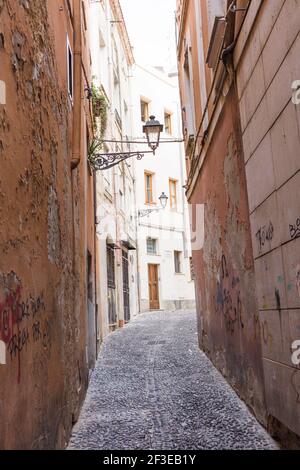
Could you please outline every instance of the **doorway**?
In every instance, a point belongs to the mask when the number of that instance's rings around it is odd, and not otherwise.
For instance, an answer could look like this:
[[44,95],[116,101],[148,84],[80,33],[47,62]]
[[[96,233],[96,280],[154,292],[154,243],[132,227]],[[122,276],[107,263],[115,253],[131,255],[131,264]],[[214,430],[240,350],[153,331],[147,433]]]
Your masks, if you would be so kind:
[[96,333],[96,314],[95,303],[94,288],[93,279],[94,281],[92,265],[93,267],[93,259],[91,253],[87,250],[87,261],[86,282],[87,288],[86,292],[87,296],[87,302],[88,322],[87,326],[88,344],[88,355],[89,367],[91,370],[94,366],[96,358],[96,340],[97,342]]
[[158,273],[158,265],[152,264],[148,264],[148,274],[149,296],[149,306],[150,310],[157,310],[160,308],[159,297]]
[[116,304],[116,293],[115,270],[115,254],[113,245],[107,244],[107,282],[108,312],[108,316],[109,326],[112,327],[116,326],[117,321]]
[[122,258],[123,280],[123,297],[124,315],[124,319],[126,323],[130,321],[130,301],[129,280],[129,271],[128,258],[128,254],[129,253],[124,250],[122,250]]

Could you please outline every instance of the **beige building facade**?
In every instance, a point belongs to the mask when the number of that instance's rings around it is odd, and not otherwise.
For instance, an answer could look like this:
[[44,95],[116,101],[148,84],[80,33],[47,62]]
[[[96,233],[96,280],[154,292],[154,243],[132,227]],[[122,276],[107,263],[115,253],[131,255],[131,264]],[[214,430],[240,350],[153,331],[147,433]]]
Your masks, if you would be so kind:
[[[131,159],[106,170],[96,170],[95,175],[96,183],[95,187],[97,208],[95,221],[96,225],[98,263],[97,261],[98,281],[97,289],[98,307],[98,329],[97,333],[98,343],[111,331],[124,325],[137,313],[136,220],[134,213],[135,205],[135,161]],[[89,10],[93,87],[104,102],[104,112],[95,118],[95,142],[100,144],[95,153],[129,152],[133,146],[128,142],[133,136],[132,123],[131,75],[134,62],[133,54],[125,24],[121,20],[123,16],[119,1],[107,0],[102,2],[91,3]]]

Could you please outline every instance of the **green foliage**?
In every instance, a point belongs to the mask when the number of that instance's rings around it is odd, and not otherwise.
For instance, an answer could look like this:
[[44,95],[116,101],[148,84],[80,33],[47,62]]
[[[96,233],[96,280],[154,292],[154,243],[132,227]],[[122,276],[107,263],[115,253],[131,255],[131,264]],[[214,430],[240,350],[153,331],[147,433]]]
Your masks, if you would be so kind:
[[108,108],[108,104],[105,96],[101,93],[100,88],[93,83],[91,88],[92,90],[92,101],[94,120],[94,130],[96,134],[98,134],[99,138],[103,140],[107,126]]

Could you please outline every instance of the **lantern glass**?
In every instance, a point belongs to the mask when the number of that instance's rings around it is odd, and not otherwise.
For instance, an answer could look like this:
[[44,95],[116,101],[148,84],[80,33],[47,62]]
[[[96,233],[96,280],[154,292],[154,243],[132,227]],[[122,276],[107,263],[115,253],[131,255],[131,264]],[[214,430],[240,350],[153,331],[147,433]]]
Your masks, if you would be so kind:
[[163,191],[160,197],[159,196],[160,203],[162,208],[165,209],[167,204],[168,198]]
[[148,143],[148,146],[154,151],[158,148],[159,144],[160,136],[160,134],[163,130],[163,126],[158,122],[160,121],[155,120],[155,116],[150,116],[150,119],[143,128],[143,131],[146,135]]

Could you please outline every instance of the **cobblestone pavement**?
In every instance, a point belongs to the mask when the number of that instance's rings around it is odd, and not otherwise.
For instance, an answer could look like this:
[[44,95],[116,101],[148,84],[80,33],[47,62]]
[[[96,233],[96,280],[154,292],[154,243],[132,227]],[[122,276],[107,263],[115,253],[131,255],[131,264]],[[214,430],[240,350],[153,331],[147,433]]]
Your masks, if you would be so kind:
[[69,448],[74,449],[134,450],[143,449],[150,450],[243,449],[269,449],[276,448],[276,444],[259,424],[205,355],[198,349],[195,312],[157,312],[141,314],[124,328],[109,335],[105,341],[91,380],[86,400],[78,422],[74,428]]

